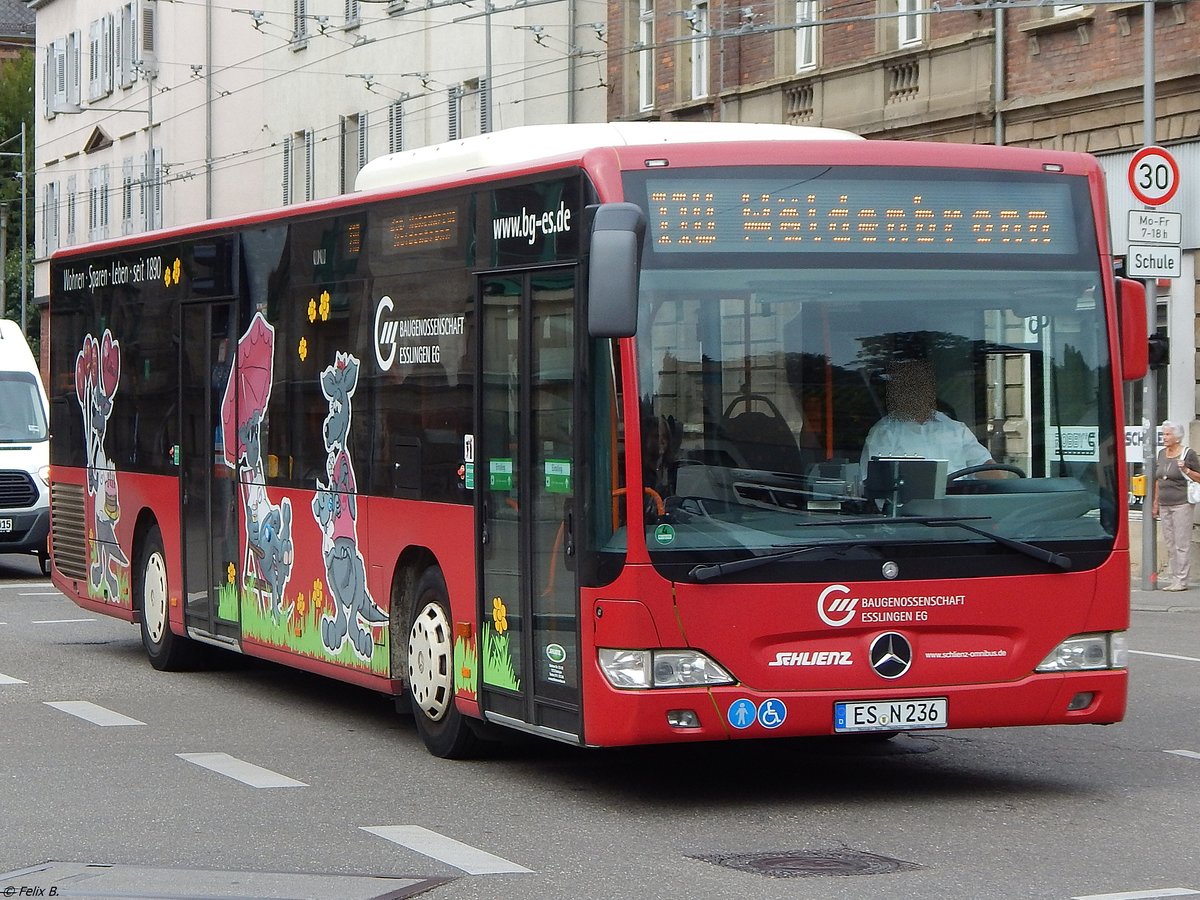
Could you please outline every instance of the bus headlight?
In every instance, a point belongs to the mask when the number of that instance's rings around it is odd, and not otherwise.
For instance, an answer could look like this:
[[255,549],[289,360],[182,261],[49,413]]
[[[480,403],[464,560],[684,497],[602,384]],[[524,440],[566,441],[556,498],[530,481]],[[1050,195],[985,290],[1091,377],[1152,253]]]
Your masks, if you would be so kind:
[[1065,672],[1125,668],[1127,657],[1127,641],[1124,633],[1098,633],[1074,636],[1060,643],[1036,668],[1036,672]]
[[599,666],[613,687],[631,689],[672,688],[734,684],[734,679],[724,669],[704,654],[693,650],[636,650],[603,648],[598,651]]

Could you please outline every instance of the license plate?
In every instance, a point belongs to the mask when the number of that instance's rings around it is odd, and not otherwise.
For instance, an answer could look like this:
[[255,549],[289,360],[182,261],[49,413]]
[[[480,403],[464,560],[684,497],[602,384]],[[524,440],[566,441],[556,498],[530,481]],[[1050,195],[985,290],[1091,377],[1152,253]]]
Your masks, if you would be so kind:
[[859,732],[943,728],[947,727],[947,698],[923,698],[857,702],[840,702],[835,704],[834,717],[835,732]]
[[0,533],[8,533],[13,531],[13,518],[0,518]]

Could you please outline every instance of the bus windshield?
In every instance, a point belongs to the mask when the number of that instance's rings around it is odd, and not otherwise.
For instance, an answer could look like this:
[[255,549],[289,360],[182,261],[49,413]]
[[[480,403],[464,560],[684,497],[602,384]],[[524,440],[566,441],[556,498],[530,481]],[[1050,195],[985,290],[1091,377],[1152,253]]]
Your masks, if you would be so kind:
[[631,195],[645,199],[650,232],[637,334],[647,541],[656,563],[694,571],[708,563],[746,559],[823,561],[842,558],[887,546],[886,557],[1015,553],[1024,543],[1074,555],[1061,566],[1086,567],[1087,554],[1109,548],[1116,529],[1113,397],[1099,258],[1084,178],[985,173],[815,168],[641,175],[631,178]]

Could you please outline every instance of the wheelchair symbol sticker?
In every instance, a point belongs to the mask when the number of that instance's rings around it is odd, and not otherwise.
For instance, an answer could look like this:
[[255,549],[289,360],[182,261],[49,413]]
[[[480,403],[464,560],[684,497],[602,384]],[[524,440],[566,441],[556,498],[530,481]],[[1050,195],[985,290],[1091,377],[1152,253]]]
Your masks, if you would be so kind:
[[786,707],[783,702],[775,698],[771,698],[762,702],[758,710],[757,719],[762,726],[769,729],[777,728],[785,721],[787,714]]
[[740,730],[747,728],[756,721],[757,711],[755,704],[750,700],[743,698],[735,701],[730,707],[727,714],[727,719],[732,726]]

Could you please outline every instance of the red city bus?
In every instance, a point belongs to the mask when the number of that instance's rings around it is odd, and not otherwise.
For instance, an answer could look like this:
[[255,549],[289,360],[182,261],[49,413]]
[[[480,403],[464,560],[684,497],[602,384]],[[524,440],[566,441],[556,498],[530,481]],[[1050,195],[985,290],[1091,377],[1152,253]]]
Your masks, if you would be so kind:
[[179,669],[212,646],[272,660],[394,695],[435,755],[464,757],[494,725],[586,746],[1010,725],[1118,722],[1125,712],[1129,566],[1121,384],[1146,370],[1145,293],[1113,277],[1101,170],[1090,156],[1041,150],[865,141],[842,132],[779,126],[637,124],[521,128],[378,159],[364,168],[354,195],[60,251],[51,262],[52,579],[80,607],[137,622],[152,666]]

